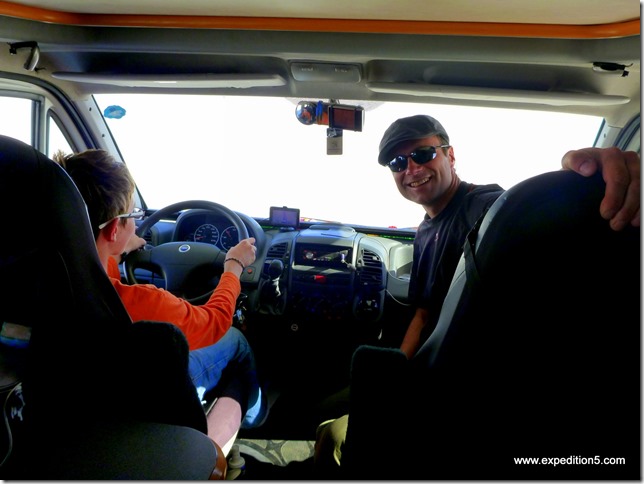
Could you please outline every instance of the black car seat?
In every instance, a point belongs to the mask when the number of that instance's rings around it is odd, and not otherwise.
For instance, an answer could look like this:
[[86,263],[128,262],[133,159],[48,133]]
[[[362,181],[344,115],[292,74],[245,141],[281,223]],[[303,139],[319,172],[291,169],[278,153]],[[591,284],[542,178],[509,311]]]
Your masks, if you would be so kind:
[[216,445],[206,435],[206,416],[187,372],[188,345],[183,334],[170,323],[149,321],[133,324],[99,261],[85,204],[73,182],[60,166],[27,144],[0,135],[0,203],[5,209],[0,247],[0,325],[0,390],[5,398],[4,454],[0,456],[2,477],[25,479],[148,479],[184,479],[216,477],[224,473]]
[[641,479],[641,328],[640,229],[631,227],[616,233],[598,213],[605,186],[600,174],[587,179],[568,170],[538,175],[511,188],[500,197],[470,236],[444,303],[437,328],[409,362],[398,349],[359,347],[353,358],[349,425],[342,467],[349,477],[368,479],[393,479],[486,480]]

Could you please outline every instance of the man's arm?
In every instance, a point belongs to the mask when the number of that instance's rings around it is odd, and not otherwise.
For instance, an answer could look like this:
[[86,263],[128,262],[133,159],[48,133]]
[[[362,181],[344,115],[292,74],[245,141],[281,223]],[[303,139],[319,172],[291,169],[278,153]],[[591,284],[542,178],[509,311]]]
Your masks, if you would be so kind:
[[418,350],[421,344],[420,340],[423,329],[426,325],[428,320],[428,310],[418,307],[408,327],[400,347],[401,351],[410,359]]
[[630,151],[623,151],[614,147],[609,148],[587,148],[567,152],[562,159],[562,167],[576,172],[584,176],[592,176],[598,169],[602,171],[603,178],[606,183],[606,191],[605,196],[600,205],[600,212],[602,217],[610,221],[611,229],[619,231],[626,227],[629,223],[633,226],[640,227],[640,218],[641,162],[638,153]]

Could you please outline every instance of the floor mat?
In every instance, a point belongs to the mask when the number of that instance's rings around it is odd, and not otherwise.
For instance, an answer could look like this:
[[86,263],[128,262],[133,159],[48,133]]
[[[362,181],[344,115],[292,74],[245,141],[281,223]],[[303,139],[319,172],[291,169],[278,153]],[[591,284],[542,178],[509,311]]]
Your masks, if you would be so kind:
[[314,449],[314,441],[298,440],[275,440],[253,439],[238,438],[234,443],[239,446],[240,452],[243,456],[250,456],[259,461],[272,464],[278,466],[285,466],[294,461],[301,462],[313,457]]
[[234,479],[236,480],[314,480],[313,455],[314,441],[247,439],[236,439],[235,445],[239,446],[240,454],[245,459],[244,471]]

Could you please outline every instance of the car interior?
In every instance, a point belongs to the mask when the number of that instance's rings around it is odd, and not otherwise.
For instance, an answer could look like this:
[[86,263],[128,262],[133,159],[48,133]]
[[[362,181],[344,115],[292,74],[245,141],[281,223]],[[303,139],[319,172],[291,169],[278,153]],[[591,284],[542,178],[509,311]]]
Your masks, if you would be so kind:
[[[0,477],[9,479],[466,480],[641,480],[641,243],[639,226],[612,231],[597,210],[607,185],[601,176],[584,177],[559,168],[565,151],[590,147],[640,152],[641,58],[641,5],[633,0],[492,1],[480,0],[310,2],[239,0],[84,1],[14,0],[0,2],[0,195],[7,212],[0,242],[0,396],[5,426],[0,432]],[[220,279],[227,251],[243,239],[253,237],[257,260],[244,269],[232,325],[242,331],[254,352],[271,411],[259,428],[239,428],[232,451],[207,436],[206,416],[221,394],[220,388],[199,400],[188,374],[186,337],[168,321],[132,321],[99,261],[85,205],[73,182],[53,160],[57,154],[102,148],[129,167],[136,182],[135,205],[146,212],[135,228],[146,247],[127,254],[119,267],[124,284],[153,284],[197,305],[207,301]],[[380,137],[391,121],[414,113],[445,119],[466,181],[501,184],[506,190],[469,235],[435,329],[411,360],[398,349],[414,311],[409,298],[414,236],[425,212],[399,195],[387,169],[376,165]],[[340,473],[326,473],[315,466],[316,432],[320,423],[350,414]]]

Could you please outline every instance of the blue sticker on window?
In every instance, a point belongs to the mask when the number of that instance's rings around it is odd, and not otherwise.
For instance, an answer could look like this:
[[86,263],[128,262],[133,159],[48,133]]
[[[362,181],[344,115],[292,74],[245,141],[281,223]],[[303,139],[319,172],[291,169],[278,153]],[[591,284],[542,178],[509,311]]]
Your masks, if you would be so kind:
[[118,119],[122,118],[126,113],[126,110],[120,106],[114,105],[110,106],[108,106],[104,111],[104,118]]

